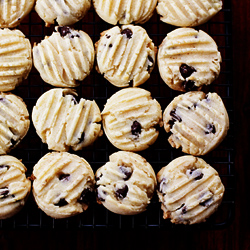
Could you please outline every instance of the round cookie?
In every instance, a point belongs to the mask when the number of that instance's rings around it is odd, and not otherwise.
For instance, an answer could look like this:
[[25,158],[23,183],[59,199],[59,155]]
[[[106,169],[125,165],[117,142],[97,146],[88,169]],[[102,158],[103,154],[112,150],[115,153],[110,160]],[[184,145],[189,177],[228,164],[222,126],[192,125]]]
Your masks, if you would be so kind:
[[82,31],[78,31],[66,26],[55,27],[57,32],[53,32],[53,34],[34,46],[33,51],[34,65],[39,72],[44,81],[54,86],[61,87],[75,87],[80,85],[80,81],[83,81],[87,75],[89,75],[94,63],[94,48],[93,43],[88,34]]
[[27,179],[25,173],[27,169],[19,160],[12,156],[4,155],[6,156],[0,156],[0,219],[5,219],[11,217],[20,211],[25,204],[30,192],[31,187],[31,183],[29,179]]
[[6,154],[18,145],[23,138],[27,133],[30,125],[29,114],[26,105],[21,98],[13,94],[9,93],[0,92],[0,155]]
[[93,4],[96,11],[99,16],[105,21],[111,24],[115,25],[118,23],[123,24],[138,23],[142,24],[149,20],[153,13],[157,4],[157,0],[132,1],[122,0],[93,0]]
[[109,82],[118,87],[127,87],[132,81],[134,87],[141,85],[149,78],[155,64],[156,47],[148,35],[145,29],[139,26],[127,25],[123,25],[121,28],[117,26],[114,27],[101,33],[101,39],[95,44],[97,57],[97,71],[102,74]]
[[60,153],[56,152],[51,152],[42,157],[34,167],[32,178],[34,180],[33,185],[33,194],[37,204],[41,210],[42,210],[49,216],[55,218],[66,218],[83,212],[88,208],[90,199],[92,195],[91,194],[94,190],[94,185],[95,183],[93,171],[88,162],[84,159],[76,155],[63,152]]
[[106,135],[111,143],[116,147],[122,150],[131,151],[140,151],[146,149],[155,142],[159,134],[156,126],[162,126],[162,113],[160,104],[154,99],[152,99],[150,92],[139,88],[126,88],[117,92],[108,99],[103,111],[102,110],[103,127]]
[[0,53],[0,91],[9,91],[15,89],[16,86],[20,84],[23,80],[27,78],[32,67],[31,45],[28,39],[24,35],[21,31],[17,30],[11,30],[6,28],[4,29],[0,29],[0,42],[1,46]]
[[35,2],[35,0],[17,0],[13,1],[5,0],[1,0],[0,3],[0,28],[12,28],[18,26],[22,21],[30,12],[32,9]]
[[57,151],[67,151],[71,148],[76,151],[90,145],[96,140],[98,136],[102,135],[101,124],[101,114],[99,108],[93,99],[92,101],[81,98],[78,104],[75,98],[76,92],[71,89],[67,89],[55,88],[57,89],[52,89],[44,93],[38,100],[32,111],[32,120],[38,134],[44,143],[48,143],[48,148]]
[[181,147],[183,152],[194,155],[205,155],[219,145],[226,135],[229,128],[229,118],[225,107],[221,99],[217,93],[210,93],[206,94],[200,91],[192,91],[178,96],[168,105],[163,114],[164,127],[167,132],[172,132],[168,140],[172,147],[178,148]]
[[180,1],[172,0],[158,0],[158,4],[156,8],[157,12],[161,17],[161,21],[173,25],[183,27],[188,27],[197,26],[202,24],[206,22],[216,14],[222,9],[222,0],[184,0]]
[[82,1],[76,0],[66,1],[44,0],[37,0],[36,3],[35,9],[38,14],[40,18],[44,20],[46,24],[46,26],[49,26],[54,23],[57,22],[60,26],[71,25],[77,22],[83,18],[89,9],[91,5],[91,0],[80,0]]
[[102,203],[107,209],[115,213],[125,215],[131,215],[138,214],[146,210],[147,206],[150,202],[156,187],[156,179],[154,171],[150,164],[145,159],[139,155],[131,152],[120,151],[110,155],[109,160],[106,164],[97,170],[96,174],[97,196],[98,203]]
[[219,75],[220,71],[221,55],[215,42],[209,35],[202,31],[198,31],[191,28],[179,28],[167,34],[166,38],[164,39],[159,47],[158,62],[159,71],[162,79],[169,87],[175,90],[182,91],[196,90],[201,88],[202,86],[211,84]]
[[182,156],[170,162],[167,166],[162,168],[157,174],[158,188],[157,192],[162,209],[164,213],[163,216],[164,219],[170,218],[172,223],[181,224],[191,224],[203,222],[212,214],[216,211],[222,200],[225,189],[216,170],[204,161],[203,159],[192,156]]

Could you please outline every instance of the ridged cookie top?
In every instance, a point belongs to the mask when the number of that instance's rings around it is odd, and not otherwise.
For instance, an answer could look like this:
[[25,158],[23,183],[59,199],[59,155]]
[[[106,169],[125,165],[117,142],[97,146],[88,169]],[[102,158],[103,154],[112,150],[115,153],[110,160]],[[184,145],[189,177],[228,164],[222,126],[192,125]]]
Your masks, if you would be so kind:
[[218,208],[222,200],[225,189],[216,170],[213,168],[202,159],[191,156],[184,156],[176,159],[171,162],[165,167],[161,169],[157,175],[157,179],[159,188],[157,192],[160,200],[162,203],[162,209],[164,213],[163,218],[171,218],[171,222],[179,224],[191,224],[203,222]]
[[11,28],[15,27],[20,24],[20,23],[29,13],[32,9],[35,2],[35,0],[1,0],[0,3],[0,27],[3,28]]
[[10,217],[17,213],[23,206],[30,192],[31,186],[31,182],[27,179],[25,173],[27,168],[19,160],[14,157],[5,155],[7,156],[0,156],[0,219],[5,219]]
[[222,9],[222,0],[158,0],[158,4],[156,8],[159,15],[161,15],[161,19],[162,21],[172,25],[186,27],[197,26],[206,22]]
[[18,145],[21,140],[26,134],[29,128],[30,123],[28,111],[26,105],[21,98],[13,94],[0,92],[0,154],[5,154]]
[[206,94],[200,91],[195,92],[190,92],[177,96],[168,106],[165,110],[163,115],[164,127],[166,131],[172,133],[168,140],[172,147],[178,148],[181,147],[183,152],[194,155],[205,155],[217,146],[223,140],[227,133],[229,126],[229,120],[227,112],[221,98],[215,93],[210,93]]
[[54,218],[65,218],[82,212],[88,208],[89,201],[88,199],[91,192],[93,192],[94,184],[94,174],[92,169],[86,160],[76,155],[64,152],[62,153],[52,152],[54,153],[49,153],[42,157],[34,167],[32,178],[34,179],[33,186],[33,193],[38,206],[48,215]]
[[101,116],[99,108],[95,102],[81,98],[78,104],[74,96],[78,95],[73,90],[69,89],[61,89],[57,88],[45,92],[38,100],[32,111],[32,120],[38,134],[41,138],[43,142],[48,144],[48,148],[57,151],[68,151],[70,147],[74,150],[79,150],[93,143],[96,139],[102,133],[101,128],[101,124],[97,123],[101,121]]
[[131,152],[120,151],[110,155],[110,161],[96,171],[97,198],[106,208],[115,213],[131,215],[140,213],[146,210],[147,205],[149,204],[154,192],[156,185],[156,179],[154,171],[150,164],[145,159],[139,155]]
[[117,23],[124,24],[129,24],[133,22],[138,23],[144,23],[149,20],[152,15],[157,3],[157,0],[102,0],[93,0],[94,7],[98,15],[105,21],[111,24],[116,25]]
[[139,88],[126,88],[117,92],[112,96],[108,100],[102,112],[103,124],[104,130],[107,137],[114,146],[122,150],[135,151],[140,151],[145,149],[155,142],[159,133],[156,129],[157,125],[162,126],[162,113],[160,104],[154,99],[152,99],[150,92]]
[[199,88],[203,85],[208,85],[214,81],[219,76],[220,70],[221,56],[216,43],[209,35],[202,31],[198,31],[191,28],[179,28],[167,34],[167,35],[159,47],[158,59],[158,63],[160,74],[165,83],[171,88],[176,90],[183,91],[194,90]]
[[25,79],[28,77],[30,71],[32,66],[31,47],[29,40],[27,39],[21,31],[17,30],[10,30],[6,28],[4,29],[0,29],[0,91],[8,91],[12,90]]
[[50,26],[50,24],[54,24],[55,21],[61,26],[74,24],[75,23],[81,19],[82,19],[89,9],[91,5],[91,0],[63,0],[59,1],[51,0],[37,0],[36,3],[35,9],[39,16],[46,22],[46,26]]
[[150,74],[153,69],[155,62],[156,47],[144,29],[141,26],[125,25],[121,27],[116,26],[101,33],[101,39],[96,43],[97,63],[97,69],[109,82],[118,87],[124,87],[129,86],[130,81],[133,81],[133,86],[135,87],[140,85],[146,81],[150,76]]
[[61,27],[56,27],[57,32],[54,32],[51,36],[47,37],[42,41],[38,44],[34,46],[33,51],[34,65],[39,72],[43,80],[48,83],[55,86],[60,87],[74,87],[79,85],[82,80],[89,74],[93,66],[94,60],[94,48],[93,43],[89,35],[82,31],[77,31],[73,29],[66,26]]

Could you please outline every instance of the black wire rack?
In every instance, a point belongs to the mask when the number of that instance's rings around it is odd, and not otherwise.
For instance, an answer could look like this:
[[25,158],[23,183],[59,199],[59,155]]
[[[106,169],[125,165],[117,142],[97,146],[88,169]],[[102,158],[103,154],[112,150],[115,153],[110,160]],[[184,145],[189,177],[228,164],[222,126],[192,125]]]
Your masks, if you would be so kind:
[[[220,76],[213,84],[202,90],[206,92],[216,92],[222,97],[230,118],[230,128],[227,136],[218,148],[202,158],[218,171],[226,190],[222,203],[217,211],[204,223],[190,226],[176,225],[164,219],[156,193],[146,212],[132,216],[124,216],[115,214],[93,201],[87,211],[71,218],[57,220],[49,217],[38,208],[31,193],[24,208],[16,215],[10,219],[0,220],[0,229],[96,229],[101,228],[110,229],[178,229],[186,228],[200,229],[221,229],[229,226],[234,219],[235,181],[234,158],[234,141],[233,130],[234,122],[233,107],[232,64],[232,17],[231,1],[226,0],[222,10],[207,23],[195,28],[203,30],[213,37],[217,43],[223,59]],[[42,156],[49,152],[47,147],[37,135],[31,121],[31,126],[26,136],[16,149],[11,150],[10,154],[22,160],[27,168],[27,175],[30,176],[34,166]],[[94,68],[91,73],[76,90],[79,96],[88,99],[95,100],[101,111],[109,97],[120,89],[107,82]],[[167,140],[168,136],[162,127],[158,139],[149,149],[139,152],[153,167],[156,173],[174,159],[184,154],[180,150],[171,148]],[[39,97],[46,91],[54,87],[42,81],[34,66],[28,78],[12,92],[23,98],[31,115],[32,109]],[[104,134],[91,146],[80,151],[72,152],[86,159],[92,167],[94,172],[108,161],[109,155],[117,151],[107,139]],[[174,97],[180,94],[180,92],[172,90],[161,80],[156,64],[149,80],[140,87],[148,90],[152,93],[152,97],[158,99],[163,111]],[[54,30],[54,26],[47,28],[44,23],[33,10],[18,28],[30,39],[31,44],[38,43],[46,36],[51,35]],[[101,32],[112,27],[99,18],[92,7],[84,19],[74,25],[74,29],[81,29],[88,33],[94,42],[98,41]],[[160,21],[159,16],[155,13],[149,21],[142,25],[147,31],[155,45],[159,46],[167,33],[176,28]]]

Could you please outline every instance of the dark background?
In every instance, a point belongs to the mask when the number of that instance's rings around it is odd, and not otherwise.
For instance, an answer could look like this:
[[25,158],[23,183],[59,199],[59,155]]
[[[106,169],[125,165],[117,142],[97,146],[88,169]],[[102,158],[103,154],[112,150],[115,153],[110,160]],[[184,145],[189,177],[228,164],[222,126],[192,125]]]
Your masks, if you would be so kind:
[[98,230],[43,230],[37,229],[19,230],[0,230],[0,250],[11,249],[98,249],[104,248],[109,249],[183,249],[191,248],[194,249],[233,249],[246,250],[250,249],[250,237],[249,195],[250,190],[249,185],[250,169],[248,157],[249,157],[249,147],[250,99],[249,80],[250,76],[249,63],[250,56],[249,43],[249,29],[250,19],[249,15],[250,7],[250,0],[232,0],[233,22],[233,83],[234,107],[234,118],[235,168],[236,191],[235,200],[235,214],[233,222],[224,229],[216,230],[195,230],[187,228],[180,230],[164,230],[160,229],[140,230],[106,230],[102,229]]

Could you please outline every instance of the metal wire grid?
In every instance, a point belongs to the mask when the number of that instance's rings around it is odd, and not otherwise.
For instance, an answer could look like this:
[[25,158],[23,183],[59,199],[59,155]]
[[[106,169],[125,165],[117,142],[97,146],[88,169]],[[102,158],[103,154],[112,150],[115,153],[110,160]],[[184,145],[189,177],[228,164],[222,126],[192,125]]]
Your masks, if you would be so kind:
[[[124,216],[115,214],[93,201],[87,211],[71,218],[56,220],[49,217],[38,208],[31,194],[27,203],[20,213],[12,218],[0,221],[0,229],[31,229],[48,229],[95,229],[99,228],[112,229],[135,229],[140,228],[147,229],[151,228],[174,229],[190,228],[199,229],[217,229],[227,227],[232,221],[234,217],[234,195],[235,189],[233,119],[232,70],[232,64],[231,1],[225,1],[223,10],[215,16],[212,20],[197,28],[203,30],[212,36],[217,43],[223,59],[221,73],[218,79],[210,86],[203,90],[207,92],[216,92],[222,97],[228,112],[230,120],[230,127],[227,137],[217,149],[202,158],[214,167],[218,171],[226,189],[223,201],[217,212],[209,218],[207,222],[191,226],[175,225],[162,218],[162,214],[156,193],[146,212],[133,216]],[[30,176],[37,161],[48,152],[47,146],[42,143],[31,123],[30,131],[16,149],[12,150],[10,154],[22,160],[28,170],[26,175]],[[119,89],[108,82],[93,69],[90,75],[86,78],[81,86],[76,89],[79,96],[88,99],[95,99],[101,110],[109,97]],[[161,127],[160,134],[155,144],[148,149],[138,153],[149,161],[156,173],[175,158],[183,155],[182,151],[171,148],[167,141],[168,136]],[[41,79],[38,72],[33,68],[28,79],[23,82],[13,93],[22,97],[26,103],[30,114],[34,105],[41,94],[53,87],[45,83]],[[95,172],[101,166],[108,161],[109,155],[119,150],[112,146],[104,135],[96,141],[93,145],[78,152],[71,152],[85,158],[90,164]],[[156,65],[149,80],[140,87],[150,90],[153,97],[158,100],[164,110],[170,101],[180,93],[169,88],[161,79]],[[30,40],[32,45],[39,42],[46,36],[52,34],[55,27],[45,28],[43,22],[33,10],[23,23],[18,27]],[[98,40],[102,31],[112,27],[100,19],[92,8],[83,20],[74,25],[74,28],[83,30],[89,34],[94,42]],[[158,15],[154,14],[150,21],[142,25],[158,47],[167,33],[176,28],[161,22]]]

